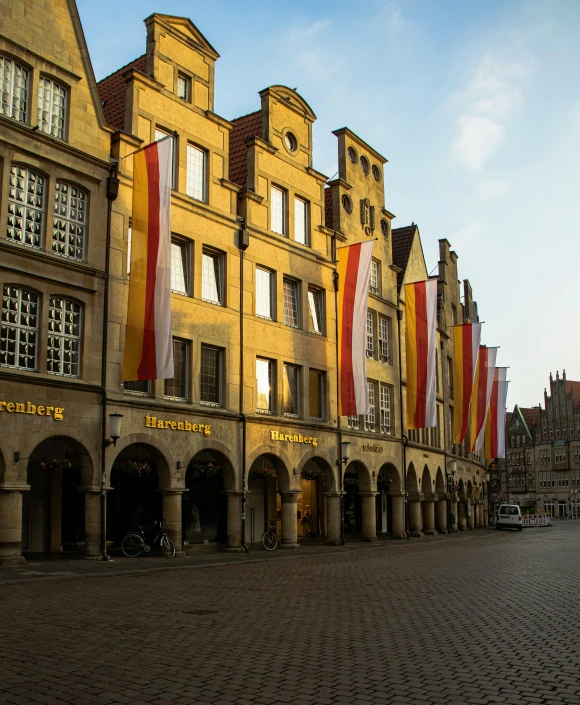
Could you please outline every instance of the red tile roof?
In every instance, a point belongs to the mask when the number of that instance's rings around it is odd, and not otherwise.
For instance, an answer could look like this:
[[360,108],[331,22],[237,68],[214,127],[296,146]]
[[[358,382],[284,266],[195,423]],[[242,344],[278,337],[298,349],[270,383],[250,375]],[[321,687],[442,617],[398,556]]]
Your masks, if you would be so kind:
[[392,229],[392,249],[393,263],[403,271],[397,274],[397,281],[399,288],[402,284],[404,275],[408,262],[417,228],[415,224],[399,228]]
[[526,408],[518,407],[527,426],[530,432],[534,426],[540,426],[540,411],[538,407]]
[[229,180],[245,188],[247,187],[247,148],[245,140],[253,136],[261,136],[262,132],[262,114],[260,110],[256,112],[231,120],[234,126],[230,133],[229,144]]
[[566,380],[566,392],[572,394],[573,401],[574,405],[578,404],[580,400],[580,382],[574,381]]
[[331,229],[334,229],[333,216],[333,203],[332,188],[326,188],[324,192],[325,214],[325,226]]
[[146,70],[146,55],[142,55],[133,61],[122,67],[112,74],[98,82],[97,86],[105,117],[106,123],[117,130],[124,130],[126,93],[126,83],[121,75],[130,68],[134,68],[144,74]]

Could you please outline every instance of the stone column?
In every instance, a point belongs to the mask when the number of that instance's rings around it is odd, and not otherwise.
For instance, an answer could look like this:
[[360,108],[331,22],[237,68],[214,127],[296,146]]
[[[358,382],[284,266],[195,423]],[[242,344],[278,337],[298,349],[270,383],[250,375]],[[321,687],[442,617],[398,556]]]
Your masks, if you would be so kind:
[[332,493],[325,493],[326,501],[326,532],[325,545],[340,545],[340,531],[341,527],[340,506],[340,492],[334,492]]
[[448,530],[447,502],[446,499],[438,499],[436,503],[436,528],[439,534],[447,534],[450,529]]
[[282,508],[281,511],[281,542],[279,547],[285,549],[298,549],[300,546],[297,540],[297,501],[299,492],[291,492],[287,493],[281,493]]
[[100,489],[84,488],[82,490],[85,494],[85,525],[84,529],[85,537],[85,550],[84,555],[88,558],[95,558],[100,556],[100,496]]
[[422,530],[422,516],[421,501],[417,498],[413,499],[409,498],[409,512],[410,536],[419,538],[424,537]]
[[176,490],[161,490],[162,496],[162,519],[164,529],[175,545],[176,555],[183,555],[182,538],[182,495],[184,490],[178,489]]
[[50,474],[50,518],[49,541],[49,553],[62,553],[62,470],[53,470]]
[[457,500],[453,500],[451,504],[452,511],[454,515],[451,528],[450,531],[453,532],[457,532],[458,530],[458,504]]
[[241,544],[242,536],[242,516],[241,491],[227,491],[227,545],[225,551],[231,553],[240,553],[245,551]]
[[[470,530],[475,528],[475,515],[477,507],[477,505],[473,504],[471,504],[471,511],[468,510],[467,522],[467,526]],[[468,499],[468,503],[469,505],[469,501]]]
[[479,525],[480,529],[485,527],[485,519],[484,504],[481,500],[478,506],[479,514]]
[[458,504],[458,512],[457,516],[458,520],[458,530],[463,531],[467,529],[466,503],[465,501],[459,501]]
[[373,542],[377,541],[376,528],[376,492],[358,492],[361,499],[362,515],[362,532],[361,541],[368,542]]
[[434,536],[438,533],[435,529],[435,503],[433,498],[423,500],[422,505],[423,531],[424,535]]
[[405,522],[405,508],[404,493],[392,494],[392,527],[391,538],[396,539],[406,539]]
[[22,491],[29,490],[28,486],[15,488],[7,487],[0,488],[0,565],[4,566],[17,565],[23,565],[27,563],[21,552],[22,532]]

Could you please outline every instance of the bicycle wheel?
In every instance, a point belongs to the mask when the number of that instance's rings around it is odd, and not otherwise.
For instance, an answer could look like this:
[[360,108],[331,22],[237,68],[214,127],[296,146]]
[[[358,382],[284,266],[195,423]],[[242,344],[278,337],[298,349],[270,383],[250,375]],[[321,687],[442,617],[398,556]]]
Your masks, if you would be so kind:
[[161,538],[160,544],[162,549],[165,556],[170,558],[175,557],[176,551],[175,546],[172,540],[165,534]]
[[277,541],[276,534],[271,531],[266,531],[263,535],[261,540],[263,546],[266,550],[271,551],[277,548]]
[[140,555],[144,548],[144,542],[142,537],[136,533],[128,533],[123,539],[121,546],[121,549],[124,555],[128,557],[136,557]]

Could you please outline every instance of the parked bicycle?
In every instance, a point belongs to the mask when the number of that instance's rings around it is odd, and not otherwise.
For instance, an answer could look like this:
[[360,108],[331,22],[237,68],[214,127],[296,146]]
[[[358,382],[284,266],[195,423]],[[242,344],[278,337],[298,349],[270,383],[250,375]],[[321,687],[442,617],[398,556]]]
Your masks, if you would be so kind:
[[276,519],[272,519],[269,523],[269,527],[263,534],[261,539],[263,547],[267,550],[271,551],[277,548],[278,543],[276,533],[277,524]]
[[124,555],[128,557],[137,557],[144,552],[149,554],[153,546],[159,544],[165,556],[169,558],[175,557],[176,553],[175,545],[163,528],[162,522],[154,522],[153,527],[159,526],[159,530],[150,546],[147,542],[146,535],[143,526],[138,527],[139,531],[128,532],[123,539],[121,545],[121,549]]

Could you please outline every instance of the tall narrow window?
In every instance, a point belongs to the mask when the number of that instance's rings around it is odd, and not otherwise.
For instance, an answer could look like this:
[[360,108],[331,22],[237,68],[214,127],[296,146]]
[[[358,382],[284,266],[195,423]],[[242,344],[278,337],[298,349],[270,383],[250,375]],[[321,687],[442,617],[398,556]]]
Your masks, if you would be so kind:
[[366,357],[373,358],[375,354],[374,323],[374,312],[369,310],[367,313],[366,336]]
[[315,287],[308,286],[308,293],[309,327],[309,331],[320,334],[324,334],[324,291]]
[[381,433],[387,434],[391,434],[392,430],[392,388],[388,385],[380,383],[380,415]]
[[294,237],[295,241],[304,245],[309,245],[309,226],[308,211],[309,213],[308,203],[302,199],[296,197],[294,200]]
[[186,192],[187,195],[200,201],[207,201],[206,188],[206,182],[207,156],[205,151],[188,143],[187,148],[187,159]]
[[6,116],[25,123],[27,119],[28,89],[29,73],[27,69],[7,57],[0,55],[0,113]]
[[273,363],[267,359],[256,358],[256,380],[257,384],[256,397],[256,410],[262,413],[271,413],[273,409],[273,395],[272,391],[273,367]]
[[223,276],[224,264],[224,254],[205,246],[204,245],[202,255],[202,298],[208,302],[224,306]]
[[202,403],[217,406],[221,404],[222,350],[213,346],[201,345],[201,362],[200,399]]
[[268,319],[273,319],[273,300],[272,296],[273,286],[273,272],[260,267],[256,267],[256,315]]
[[56,182],[55,191],[52,252],[73,259],[80,260],[84,259],[87,212],[87,197],[84,191],[73,185],[63,182]]
[[284,363],[284,375],[283,379],[284,387],[284,415],[298,417],[300,412],[300,400],[299,396],[300,386],[300,367]]
[[324,419],[325,389],[325,380],[326,376],[324,372],[311,369],[309,371],[309,414],[310,418],[320,420]]
[[2,310],[2,319],[0,334],[0,365],[25,370],[37,370],[38,318],[39,298],[37,294],[26,289],[10,285],[4,285],[3,289]]
[[299,327],[299,316],[298,293],[298,283],[296,280],[285,277],[283,279],[283,293],[284,315],[284,324],[294,327]]
[[359,430],[360,428],[360,417],[357,415],[347,416],[348,422],[348,428],[352,430]]
[[190,103],[191,99],[191,80],[189,77],[182,74],[178,74],[177,89],[177,93],[178,97]]
[[60,139],[64,139],[66,126],[65,121],[66,115],[67,89],[51,79],[41,76],[39,80],[38,103],[37,119],[40,130],[45,133],[51,135]]
[[81,304],[67,298],[51,297],[49,301],[48,320],[48,335],[47,368],[48,373],[71,377],[80,377],[81,330],[81,319],[82,311]]
[[171,244],[171,286],[173,291],[177,293],[187,295],[190,293],[189,260],[188,243],[176,239],[172,239]]
[[286,228],[286,192],[278,187],[272,186],[271,189],[271,230],[276,233],[285,236],[287,235]]
[[380,272],[380,263],[376,260],[372,259],[371,264],[370,277],[369,284],[369,288],[370,292],[374,294],[379,295],[381,291]]
[[390,352],[390,328],[391,322],[389,318],[379,315],[378,319],[379,327],[379,358],[381,362],[390,363],[391,359]]
[[164,386],[164,395],[166,399],[177,401],[187,401],[188,397],[187,389],[188,383],[188,342],[173,338],[173,344],[174,366],[174,377],[171,379],[166,379]]
[[165,130],[156,127],[155,132],[155,141],[157,141],[168,137],[171,141],[171,188],[174,189],[176,188],[176,166],[177,168],[175,151],[176,143],[175,135]]
[[7,238],[33,248],[41,248],[42,238],[44,224],[45,202],[45,180],[43,176],[31,170],[13,164],[10,170],[8,200]]
[[454,399],[454,379],[453,360],[449,357],[447,357],[447,392],[450,399]]
[[372,381],[367,381],[369,402],[369,410],[365,417],[365,431],[376,432],[376,383]]

